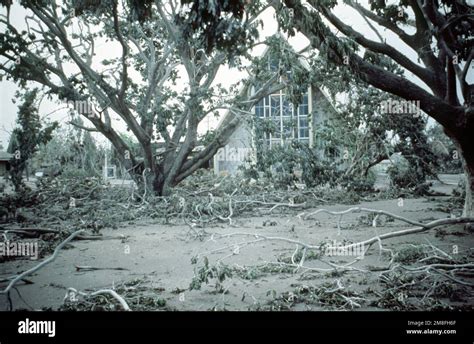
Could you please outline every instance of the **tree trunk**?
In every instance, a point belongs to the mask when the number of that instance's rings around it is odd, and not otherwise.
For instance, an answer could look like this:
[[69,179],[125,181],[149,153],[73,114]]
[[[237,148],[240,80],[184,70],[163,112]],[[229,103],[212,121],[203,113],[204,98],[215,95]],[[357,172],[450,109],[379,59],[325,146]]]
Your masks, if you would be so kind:
[[466,192],[465,203],[464,207],[463,216],[470,217],[474,217],[473,199],[472,201],[474,186],[474,161],[471,160],[470,162],[466,161],[464,165],[465,173]]
[[[159,164],[149,161],[145,164],[143,164],[143,168],[139,168],[135,170],[134,175],[134,179],[137,184],[139,191],[142,195],[146,192],[147,196],[152,194],[156,196],[169,196],[171,193],[171,188],[166,186],[166,176],[164,171],[170,170],[165,165],[165,161]],[[144,173],[144,168],[146,170]]]
[[[470,217],[474,216],[473,200],[474,184],[474,151],[471,146],[473,142],[470,142],[470,134],[465,134],[463,135],[456,135],[459,136],[453,139],[459,153],[459,157],[461,160],[464,172],[465,188],[465,199],[463,212],[463,216]],[[452,137],[448,132],[448,136]]]
[[165,188],[165,177],[163,173],[163,165],[159,165],[156,169],[153,182],[153,189],[155,194],[159,196],[169,196],[170,192],[169,188]]
[[474,216],[473,200],[474,184],[474,153],[463,153],[467,151],[463,149],[462,159],[462,163],[464,171],[465,185],[465,201],[464,205],[463,216],[470,217]]

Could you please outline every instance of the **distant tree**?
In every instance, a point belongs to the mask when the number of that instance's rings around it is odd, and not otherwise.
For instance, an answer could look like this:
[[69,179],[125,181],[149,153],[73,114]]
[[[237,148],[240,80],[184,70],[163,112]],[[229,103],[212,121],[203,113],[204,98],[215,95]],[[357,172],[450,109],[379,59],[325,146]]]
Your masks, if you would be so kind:
[[19,107],[18,116],[16,121],[17,125],[13,130],[8,150],[13,156],[10,161],[11,167],[9,171],[11,179],[16,191],[19,191],[23,185],[22,177],[27,165],[28,161],[38,149],[39,146],[48,142],[52,138],[52,134],[58,124],[55,122],[44,127],[38,112],[35,102],[37,95],[37,89],[25,92],[24,94],[17,93],[17,96],[22,98],[23,102]]
[[[102,154],[90,132],[83,130],[76,126],[71,125],[69,126],[62,126],[55,131],[51,140],[39,147],[37,152],[33,161],[36,168],[51,167],[53,171],[57,171],[67,169],[81,171],[86,175],[93,176],[101,176]],[[82,123],[79,117],[73,121],[76,124]]]

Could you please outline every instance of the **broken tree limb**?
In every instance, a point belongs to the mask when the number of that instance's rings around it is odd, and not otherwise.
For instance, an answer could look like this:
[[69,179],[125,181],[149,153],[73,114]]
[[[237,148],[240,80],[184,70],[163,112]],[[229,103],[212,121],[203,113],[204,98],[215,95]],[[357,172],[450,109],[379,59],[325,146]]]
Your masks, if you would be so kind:
[[79,235],[73,240],[114,240],[112,239],[124,240],[128,238],[129,236],[122,235],[116,236],[112,236],[94,235]]
[[289,202],[290,203],[285,203],[267,202],[255,200],[249,200],[247,201],[235,201],[235,203],[256,204],[267,205],[272,207],[268,209],[266,209],[268,213],[269,213],[275,209],[282,206],[285,207],[293,208],[302,207],[306,206],[306,202],[296,204]]
[[[402,230],[388,233],[373,237],[364,241],[340,247],[342,249],[351,248],[357,245],[370,245],[381,240],[406,235],[418,233],[432,229],[440,226],[452,224],[458,224],[474,222],[474,218],[448,218],[446,219],[440,219],[424,224],[419,223],[419,227]],[[285,242],[299,245],[304,248],[313,249],[320,249],[321,245],[311,245],[298,240],[281,237],[275,237],[262,235],[257,233],[241,232],[236,232],[218,236],[224,238],[235,236],[251,236],[257,239],[262,238],[268,240],[283,241]],[[404,218],[402,218],[408,223],[417,222]],[[337,216],[342,212],[335,212]],[[400,218],[402,217],[398,216],[396,217]],[[390,214],[385,212],[383,213]],[[355,208],[351,208],[350,210]]]
[[5,230],[1,232],[2,236],[6,239],[4,240],[8,242],[7,235],[11,233],[20,236],[25,236],[31,238],[39,237],[37,236],[39,235],[35,232],[31,232],[16,230]]
[[19,236],[32,237],[37,237],[41,235],[42,234],[47,234],[52,233],[57,234],[62,233],[58,230],[57,230],[46,228],[20,228],[22,227],[14,228],[7,228],[3,227],[5,228],[0,229],[0,232],[3,234],[13,233],[19,235]]
[[[39,234],[45,234],[50,233],[59,234],[63,233],[60,230],[45,228],[26,227],[24,228],[19,227],[15,228],[5,228],[1,229],[0,228],[0,232],[5,233],[13,233],[28,236],[36,236]],[[78,235],[74,237],[74,240],[96,240],[119,239],[125,239],[128,237],[124,235],[114,236],[92,235]]]
[[[235,189],[229,198],[228,209],[229,207],[229,213],[227,217],[219,216],[218,217],[220,220],[225,221],[229,220],[229,225],[232,226],[232,217],[234,212],[232,206],[232,197],[238,190],[239,189]],[[208,194],[212,197],[210,198],[213,199],[213,197],[211,193]]]
[[65,245],[71,241],[78,235],[84,232],[84,230],[79,230],[74,232],[56,247],[52,255],[37,265],[30,269],[20,274],[13,278],[6,288],[0,292],[0,294],[5,294],[9,296],[9,292],[16,283],[21,280],[26,276],[31,274],[37,271],[57,258],[59,252]]
[[459,273],[465,271],[474,271],[474,263],[456,264],[457,263],[449,264],[438,264],[437,263],[433,264],[425,265],[412,268],[405,266],[401,265],[397,265],[390,270],[401,269],[409,273],[424,273],[428,275],[430,272],[434,272],[438,274],[459,284],[471,287],[474,287],[474,283],[467,282],[459,279],[454,276],[455,273]]
[[68,288],[66,295],[63,300],[71,299],[75,299],[75,295],[80,295],[86,297],[91,297],[96,296],[102,294],[108,294],[110,295],[117,300],[125,311],[131,311],[131,310],[126,301],[117,293],[114,290],[110,289],[105,289],[99,290],[95,292],[90,293],[80,292],[73,288]]
[[89,271],[108,270],[118,270],[122,271],[129,270],[129,269],[118,267],[99,267],[87,266],[83,266],[75,265],[76,271]]
[[[257,233],[241,232],[236,232],[217,236],[220,238],[226,238],[240,236],[245,236],[252,237],[255,239],[229,245],[209,252],[211,253],[221,251],[227,248],[234,248],[234,253],[223,258],[229,257],[239,252],[239,248],[267,240],[285,242],[291,244],[296,245],[296,249],[291,258],[291,264],[285,263],[278,263],[294,267],[296,271],[300,269],[320,271],[327,271],[326,269],[316,268],[310,268],[303,265],[308,248],[321,253],[328,250],[335,249],[342,251],[349,251],[354,248],[364,247],[364,255],[374,243],[378,243],[381,251],[385,250],[382,245],[382,240],[407,235],[424,232],[434,228],[446,225],[452,225],[466,223],[474,223],[474,218],[467,217],[455,218],[450,218],[435,220],[428,223],[422,223],[380,210],[356,207],[343,211],[334,212],[322,209],[312,213],[313,215],[317,213],[326,212],[333,215],[337,215],[341,216],[348,213],[356,211],[362,211],[374,213],[379,215],[382,214],[393,217],[410,224],[418,224],[418,227],[406,229],[375,236],[364,241],[359,242],[343,246],[333,247],[327,245],[323,243],[318,245],[310,244],[298,240],[282,237],[262,235]],[[338,265],[319,258],[319,261],[331,266],[332,270],[351,270],[364,271],[351,266],[362,259],[359,257],[347,264],[342,265]],[[299,263],[295,259],[300,246],[303,250],[303,254]],[[392,257],[391,266],[394,258],[393,251],[387,250],[391,252]],[[213,235],[210,240],[215,241],[215,235]]]
[[417,226],[423,227],[426,226],[422,223],[403,217],[386,211],[374,209],[359,207],[355,207],[342,211],[330,211],[326,209],[319,209],[313,212],[308,214],[302,213],[296,216],[300,218],[307,219],[320,213],[327,213],[333,215],[337,215],[342,216],[349,213],[354,212],[364,212],[373,213],[379,215],[385,215],[404,222]]
[[[25,278],[22,278],[21,281],[22,281],[26,284],[33,284],[35,283],[30,280]],[[0,283],[11,281],[14,277],[10,277],[8,278],[0,279]]]
[[357,245],[371,245],[377,241],[400,236],[401,236],[423,232],[431,229],[445,225],[450,225],[468,223],[474,222],[474,218],[466,218],[462,217],[460,218],[453,218],[441,219],[430,222],[422,225],[423,227],[412,228],[393,232],[388,233],[373,237],[367,240],[352,244],[340,247],[343,249],[348,249],[353,247]]
[[61,231],[53,229],[45,228],[25,227],[9,228],[5,227],[1,229],[0,230],[1,231],[16,231],[29,232],[48,233],[54,233],[58,234],[62,232]]

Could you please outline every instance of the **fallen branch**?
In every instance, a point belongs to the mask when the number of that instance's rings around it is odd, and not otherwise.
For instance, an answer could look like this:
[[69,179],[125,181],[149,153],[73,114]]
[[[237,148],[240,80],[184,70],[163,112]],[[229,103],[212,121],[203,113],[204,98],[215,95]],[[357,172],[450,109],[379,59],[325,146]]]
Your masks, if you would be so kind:
[[97,267],[87,266],[83,266],[75,265],[76,271],[88,271],[107,270],[117,270],[124,271],[129,270],[129,269],[118,267]]
[[12,288],[17,282],[21,280],[26,276],[31,274],[37,271],[43,267],[56,259],[59,252],[64,246],[72,240],[78,235],[84,232],[84,230],[80,230],[73,233],[68,237],[61,243],[56,247],[52,255],[37,265],[30,269],[20,274],[13,278],[6,288],[0,292],[0,294],[7,294],[9,298],[9,293]]
[[45,228],[36,228],[32,227],[22,228],[21,227],[15,228],[9,228],[3,227],[5,228],[0,228],[0,231],[10,231],[8,232],[16,231],[29,232],[48,233],[54,233],[58,234],[62,232],[61,231],[53,229]]
[[423,227],[419,228],[412,228],[388,233],[373,237],[367,240],[360,242],[340,247],[342,249],[349,249],[355,246],[360,245],[371,245],[376,242],[380,240],[407,235],[419,233],[423,232],[445,225],[450,225],[468,223],[474,222],[474,218],[450,218],[446,219],[441,219],[433,221],[423,225]]
[[[332,269],[312,268],[303,265],[305,260],[307,250],[314,250],[319,253],[323,254],[329,250],[335,249],[343,251],[349,251],[354,248],[365,247],[364,251],[364,255],[374,243],[378,243],[381,251],[388,251],[382,247],[382,240],[407,235],[419,233],[441,226],[474,222],[474,218],[449,218],[436,220],[425,224],[380,210],[364,208],[351,208],[344,211],[334,212],[322,209],[312,213],[309,215],[314,215],[318,213],[325,212],[334,215],[341,215],[356,211],[363,211],[390,216],[410,224],[418,224],[418,227],[378,235],[364,241],[338,247],[334,247],[319,244],[317,245],[309,244],[298,240],[282,237],[261,235],[257,233],[241,232],[219,235],[218,238],[226,238],[238,236],[248,236],[255,239],[225,246],[207,253],[212,253],[221,251],[227,248],[234,248],[232,253],[222,259],[238,254],[235,252],[240,252],[240,248],[246,246],[267,240],[272,241],[278,241],[296,245],[296,249],[291,257],[291,263],[277,263],[279,264],[294,267],[296,271],[300,269],[319,271],[327,271]],[[349,270],[366,271],[352,266],[362,259],[363,255],[344,265],[339,265],[320,259],[319,261],[328,265],[334,270]],[[299,262],[295,261],[296,255],[300,246],[303,250],[303,255]],[[393,253],[389,250],[392,254],[391,266],[394,258]],[[213,235],[210,240],[215,241],[215,235]]]
[[90,293],[80,292],[73,288],[68,288],[66,295],[63,300],[76,300],[74,295],[80,295],[86,297],[91,297],[96,296],[102,294],[108,294],[115,298],[120,304],[125,311],[131,311],[131,310],[126,301],[118,294],[113,290],[111,289],[105,289],[99,290],[95,292]]
[[[10,229],[0,229],[1,234],[5,234],[12,233],[22,235],[29,237],[35,237],[42,233],[46,234],[49,233],[59,234],[62,233],[61,231],[52,229],[42,228],[14,228]],[[100,240],[117,239],[122,240],[128,238],[124,235],[116,236],[91,235],[78,235],[72,240]]]
[[23,236],[30,237],[37,237],[42,234],[50,234],[48,233],[60,234],[61,232],[57,230],[46,228],[5,228],[5,227],[0,229],[0,232],[5,235],[11,233],[12,233]]
[[[26,284],[33,284],[35,283],[30,280],[25,278],[22,278],[21,281],[22,281]],[[8,278],[0,279],[0,283],[11,281],[14,277],[10,277]]]
[[[418,233],[426,231],[440,226],[447,225],[467,223],[474,222],[474,218],[449,218],[445,219],[441,219],[430,222],[426,224],[420,224],[420,228],[412,228],[388,233],[373,237],[367,240],[345,246],[337,247],[340,249],[348,249],[357,246],[366,245],[370,245],[381,240],[406,235]],[[281,237],[275,237],[262,235],[257,233],[239,232],[232,233],[219,236],[221,238],[225,238],[235,236],[251,236],[257,239],[262,238],[268,240],[282,241],[288,243],[300,245],[301,247],[309,249],[320,249],[322,245],[311,245],[298,240]],[[415,222],[407,219],[404,219],[408,221]],[[342,212],[338,212],[336,214],[338,215]]]
[[[392,213],[386,211],[374,209],[359,207],[355,207],[342,211],[330,211],[326,209],[320,209],[313,212],[309,214],[301,213],[296,216],[300,218],[303,217],[303,219],[307,219],[311,217],[320,213],[327,213],[333,215],[338,215],[342,216],[349,213],[354,212],[364,212],[373,213],[379,215],[385,215],[404,222],[417,226],[422,227],[426,226],[424,224]],[[471,220],[474,221],[474,219]]]
[[124,235],[115,236],[111,236],[95,235],[80,235],[76,237],[75,240],[107,240],[119,239],[121,240],[126,239],[129,237]]
[[[229,198],[228,209],[229,207],[229,213],[227,217],[219,216],[217,216],[220,220],[225,221],[229,220],[229,225],[232,226],[232,217],[234,212],[232,206],[232,197],[238,190],[239,189],[235,189]],[[209,195],[211,196],[212,202],[213,200],[213,196],[210,192]]]

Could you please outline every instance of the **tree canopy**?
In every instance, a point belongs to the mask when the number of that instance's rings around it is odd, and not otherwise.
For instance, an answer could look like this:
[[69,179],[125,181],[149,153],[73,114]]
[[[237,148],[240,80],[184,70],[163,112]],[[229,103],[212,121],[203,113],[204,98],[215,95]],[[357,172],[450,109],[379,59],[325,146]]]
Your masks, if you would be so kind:
[[[171,188],[205,164],[226,141],[238,124],[242,116],[247,115],[255,102],[266,94],[282,87],[279,83],[267,82],[250,95],[253,76],[228,88],[214,82],[221,66],[230,62],[234,68],[243,68],[240,54],[251,49],[254,43],[245,39],[238,41],[239,54],[221,49],[227,40],[227,29],[221,32],[223,37],[213,42],[197,39],[189,30],[190,21],[185,19],[194,7],[188,2],[79,1],[73,4],[50,1],[20,1],[29,14],[25,18],[25,30],[10,24],[9,14],[0,18],[0,23],[5,29],[0,34],[0,55],[5,63],[0,66],[0,76],[9,78],[26,88],[29,82],[39,83],[47,96],[73,105],[75,110],[88,121],[81,126],[84,130],[100,132],[111,142],[134,179],[139,185],[153,189],[158,194],[168,194]],[[193,151],[198,143],[198,126],[207,116],[220,110],[228,110],[231,114],[202,151]],[[246,13],[246,20],[229,19],[231,31],[239,26],[239,34],[247,33],[245,37],[255,36],[260,8],[255,6],[254,15]],[[142,151],[137,157],[120,135],[114,122],[117,117],[137,139]],[[103,43],[120,47],[120,56],[105,58],[96,52]],[[152,142],[165,141],[166,152],[158,154],[153,149]],[[236,12],[232,5],[220,9],[218,13],[227,19],[226,12]]]

